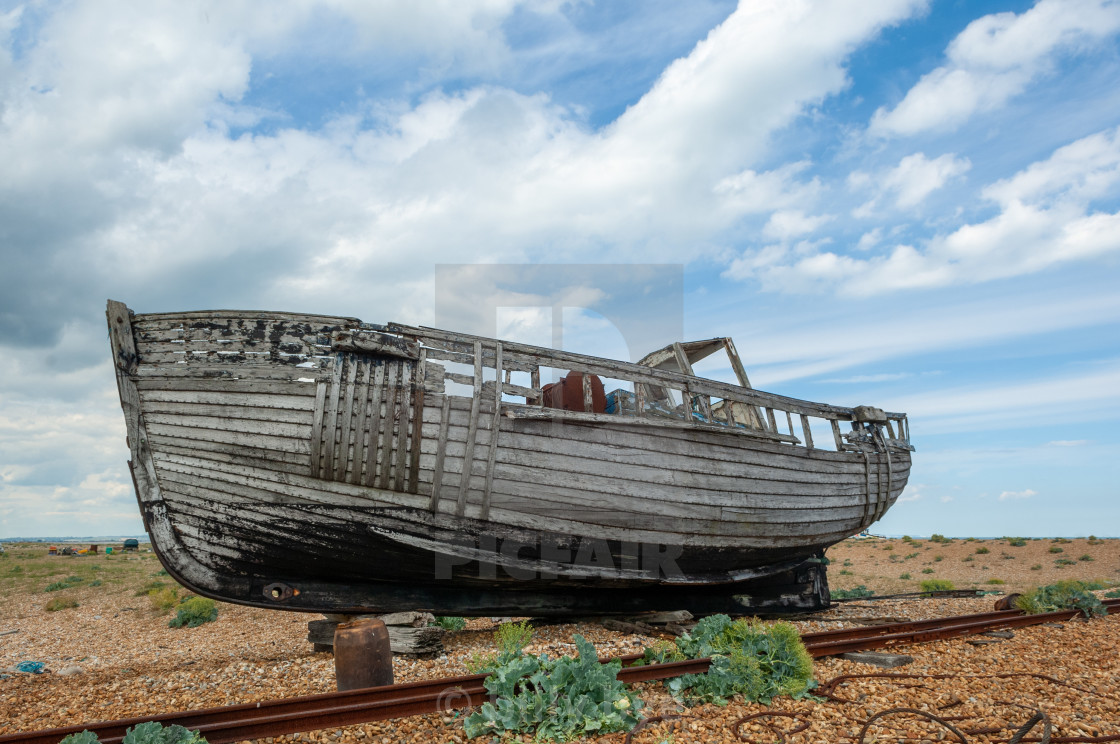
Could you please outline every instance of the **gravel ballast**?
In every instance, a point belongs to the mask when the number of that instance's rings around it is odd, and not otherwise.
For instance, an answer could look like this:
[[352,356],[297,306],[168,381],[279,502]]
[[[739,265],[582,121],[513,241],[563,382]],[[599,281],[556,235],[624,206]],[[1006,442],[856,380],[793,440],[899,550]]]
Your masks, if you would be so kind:
[[[104,720],[334,691],[333,659],[329,653],[314,653],[306,640],[306,622],[319,616],[221,605],[218,620],[193,629],[167,628],[168,614],[155,615],[148,600],[129,585],[82,586],[47,594],[40,580],[4,583],[0,619],[0,643],[0,668],[10,669],[22,661],[43,661],[47,670],[39,675],[5,671],[0,684],[0,734]],[[978,647],[959,639],[904,647],[915,662],[891,671],[833,658],[816,660],[815,677],[823,683],[840,675],[903,674],[906,678],[860,677],[839,686],[834,693],[852,703],[778,699],[771,707],[739,703],[683,709],[657,682],[638,685],[647,715],[682,716],[652,724],[632,738],[638,743],[740,741],[734,726],[743,716],[770,711],[796,713],[798,719],[778,715],[745,723],[741,733],[753,742],[777,740],[762,722],[787,732],[805,722],[809,728],[786,737],[789,742],[857,741],[864,720],[892,708],[916,708],[950,721],[973,741],[1004,741],[1039,708],[1049,715],[1056,736],[1096,737],[1120,734],[1120,616],[1111,616],[1090,621],[1068,621],[1063,626],[1015,629],[1014,637]],[[871,618],[914,619],[990,611],[993,597],[969,599],[882,600],[850,602],[796,623],[803,632],[859,626]],[[274,741],[396,742],[464,742],[460,713],[436,714],[284,737]],[[471,654],[491,651],[494,622],[473,618],[465,630],[445,636],[445,653],[433,659],[394,658],[396,682],[464,675]],[[638,652],[654,638],[621,634],[588,622],[537,627],[529,652],[553,655],[574,653],[573,636],[578,632],[594,643],[602,656]],[[899,740],[889,727],[914,734],[913,742],[956,739],[935,721],[889,716],[868,733],[867,740]],[[46,613],[45,602],[63,594],[79,602],[76,608]],[[17,563],[8,557],[0,565],[0,577]],[[624,734],[613,734],[599,740],[622,743]],[[1103,552],[1095,570],[1109,567]],[[887,581],[882,591],[898,590]],[[77,560],[106,560],[97,556]]]

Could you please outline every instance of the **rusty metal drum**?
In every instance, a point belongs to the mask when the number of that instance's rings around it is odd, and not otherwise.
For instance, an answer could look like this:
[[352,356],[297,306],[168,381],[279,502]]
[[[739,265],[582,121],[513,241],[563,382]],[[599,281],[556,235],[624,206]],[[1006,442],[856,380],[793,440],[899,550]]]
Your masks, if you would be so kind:
[[360,618],[337,626],[334,637],[334,650],[337,690],[342,691],[387,685],[393,684],[392,654],[388,632],[383,621],[373,618]]

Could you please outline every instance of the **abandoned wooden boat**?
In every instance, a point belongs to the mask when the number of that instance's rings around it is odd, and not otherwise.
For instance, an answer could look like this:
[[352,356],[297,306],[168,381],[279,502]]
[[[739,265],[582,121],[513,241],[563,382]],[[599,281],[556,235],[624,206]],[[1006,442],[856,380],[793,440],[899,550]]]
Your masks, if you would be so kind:
[[[139,315],[114,300],[107,305],[110,336],[138,500],[153,547],[172,576],[196,592],[226,601],[281,609],[345,613],[420,610],[457,615],[563,615],[685,608],[699,613],[815,610],[829,603],[822,550],[876,522],[900,495],[909,477],[911,447],[906,416],[865,406],[847,408],[796,400],[752,389],[730,338],[671,344],[635,364],[433,329],[300,314],[221,311]],[[717,351],[726,351],[739,385],[697,377],[691,365]],[[810,419],[829,436],[815,443]]]

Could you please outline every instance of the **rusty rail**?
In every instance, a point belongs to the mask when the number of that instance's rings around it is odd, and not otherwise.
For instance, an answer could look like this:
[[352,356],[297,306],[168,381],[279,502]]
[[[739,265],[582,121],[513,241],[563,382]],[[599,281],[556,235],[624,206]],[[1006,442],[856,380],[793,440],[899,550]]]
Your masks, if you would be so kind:
[[[95,732],[102,744],[119,744],[128,728],[147,721],[157,721],[165,725],[178,724],[199,732],[212,744],[220,744],[452,710],[479,705],[489,699],[484,686],[485,675],[468,675],[358,690],[180,712],[3,735],[0,744],[56,744],[65,736],[87,730]],[[803,634],[802,638],[811,655],[819,657],[898,644],[947,639],[1001,627],[1020,627],[1075,618],[1080,612],[1073,610],[1031,615],[1009,610],[922,621]],[[706,658],[652,665],[623,667],[617,677],[626,684],[705,672],[711,660]],[[1109,613],[1120,613],[1120,599],[1103,602]],[[635,654],[619,657],[624,665],[641,657]]]

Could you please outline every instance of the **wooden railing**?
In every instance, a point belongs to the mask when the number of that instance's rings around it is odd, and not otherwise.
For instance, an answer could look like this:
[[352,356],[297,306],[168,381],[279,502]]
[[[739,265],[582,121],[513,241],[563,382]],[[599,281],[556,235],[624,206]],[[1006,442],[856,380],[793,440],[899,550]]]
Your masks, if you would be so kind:
[[[795,399],[733,384],[627,362],[603,359],[576,353],[458,333],[392,323],[386,326],[363,324],[352,333],[351,344],[360,345],[365,332],[377,338],[386,332],[416,341],[419,360],[418,382],[426,391],[444,393],[448,382],[469,386],[472,391],[472,423],[478,419],[477,407],[482,399],[493,400],[495,420],[500,413],[512,418],[551,418],[714,430],[815,448],[810,417],[829,422],[836,450],[857,451],[876,447],[875,429],[888,447],[912,450],[906,413],[884,412],[869,407],[849,408]],[[584,412],[545,408],[541,380],[541,368],[583,373]],[[633,386],[633,391],[622,390],[614,413],[592,413],[590,375],[623,381]],[[470,366],[472,374],[451,371],[442,362]],[[519,385],[512,382],[513,373],[528,373],[529,385]],[[853,421],[852,432],[843,434],[840,423]],[[493,380],[484,380],[484,370],[493,370]],[[503,401],[505,397],[521,398],[525,403]],[[674,390],[681,403],[667,397]]]

